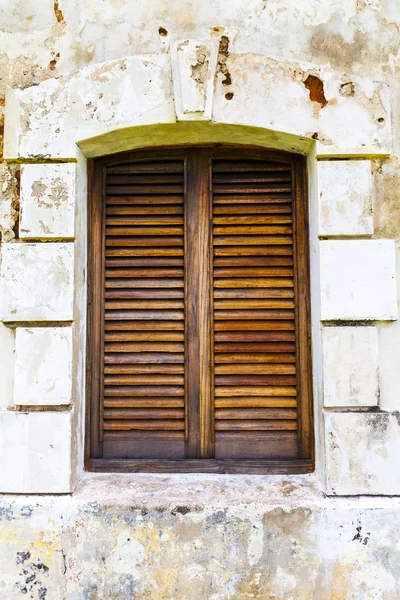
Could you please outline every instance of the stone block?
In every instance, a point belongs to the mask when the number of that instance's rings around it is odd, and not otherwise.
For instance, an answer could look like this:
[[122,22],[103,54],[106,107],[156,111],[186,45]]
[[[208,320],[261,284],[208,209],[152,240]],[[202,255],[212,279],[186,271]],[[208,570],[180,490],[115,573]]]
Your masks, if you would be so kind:
[[318,188],[320,235],[367,235],[373,233],[373,213],[371,187],[372,186],[371,167],[370,161],[322,161],[318,162]]
[[357,495],[361,494],[382,495],[400,495],[400,419],[399,414],[387,413],[367,413],[363,412],[343,413],[334,412],[325,415],[327,493],[334,495]]
[[376,327],[324,327],[322,331],[323,353],[323,369],[324,405],[328,407],[358,407],[377,406],[379,398],[379,354],[378,331]]
[[43,406],[71,404],[72,376],[72,329],[68,327],[50,328],[44,327],[42,328],[17,328],[16,335],[16,357],[14,391],[14,405],[39,405]]
[[397,320],[396,264],[395,266],[395,246],[393,240],[328,240],[320,242],[321,312],[321,320]]
[[172,68],[177,120],[210,120],[214,89],[214,77],[217,61],[219,42],[217,38],[212,38],[209,43],[194,39],[178,41],[174,45],[172,51]]
[[172,89],[170,60],[168,54],[148,55],[150,54],[109,61],[84,68],[75,73],[52,78],[23,90],[8,90],[6,103],[4,155],[8,157],[72,159],[78,156],[77,141],[83,140],[121,128],[160,122],[151,115],[169,104],[168,122],[176,121]]
[[23,244],[7,244],[3,246],[0,285],[0,319],[7,322],[24,321],[68,321],[73,320],[73,296],[74,250],[73,243],[27,243]]
[[75,164],[30,164],[21,166],[20,236],[23,239],[30,239],[34,238],[45,239],[74,238],[75,200],[75,178],[76,168]]
[[0,322],[0,410],[6,410],[13,402],[14,371],[15,357],[15,330],[6,326]]
[[0,413],[0,428],[2,433],[0,437],[0,454],[2,458],[2,467],[0,471],[0,493],[66,493],[71,491],[71,416],[69,412],[42,412],[22,413],[15,413]]

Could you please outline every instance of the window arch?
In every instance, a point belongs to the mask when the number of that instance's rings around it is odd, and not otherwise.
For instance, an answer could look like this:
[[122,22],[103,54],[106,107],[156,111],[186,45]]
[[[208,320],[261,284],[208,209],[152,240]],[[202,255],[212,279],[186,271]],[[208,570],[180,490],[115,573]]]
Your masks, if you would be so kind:
[[93,160],[91,175],[90,210],[88,360],[89,388],[87,466],[91,470],[251,472],[309,472],[313,467],[310,337],[308,229],[304,158],[298,155],[255,148],[189,147],[127,153]]

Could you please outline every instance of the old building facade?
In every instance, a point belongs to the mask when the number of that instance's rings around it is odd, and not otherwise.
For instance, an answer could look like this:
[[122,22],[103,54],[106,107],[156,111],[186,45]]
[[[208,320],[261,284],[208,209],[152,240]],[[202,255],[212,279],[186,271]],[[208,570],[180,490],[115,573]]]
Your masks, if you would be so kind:
[[[0,597],[9,600],[22,597],[57,599],[172,598],[380,599],[400,598],[400,474],[400,331],[398,322],[400,221],[397,200],[399,177],[399,43],[400,9],[396,0],[344,0],[196,2],[106,0],[102,2],[47,2],[4,3],[0,9],[0,109],[4,116],[3,161],[0,165],[0,416],[2,468],[0,472]],[[268,471],[194,466],[181,473],[173,465],[164,470],[137,466],[117,473],[112,463],[92,470],[88,444],[90,405],[87,338],[98,325],[90,319],[92,279],[87,266],[91,235],[92,170],[95,160],[108,155],[148,149],[228,146],[304,156],[306,188],[309,285],[310,393],[310,449],[299,450],[299,468],[275,462]]]

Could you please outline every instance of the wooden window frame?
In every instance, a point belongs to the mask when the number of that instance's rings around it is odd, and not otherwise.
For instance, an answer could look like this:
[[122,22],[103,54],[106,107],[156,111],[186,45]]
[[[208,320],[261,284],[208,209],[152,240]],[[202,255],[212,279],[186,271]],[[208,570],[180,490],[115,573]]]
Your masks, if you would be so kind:
[[[85,441],[85,469],[89,471],[135,473],[141,472],[170,473],[295,474],[311,473],[314,469],[313,398],[312,389],[309,235],[306,159],[300,155],[248,146],[232,146],[211,145],[207,146],[193,146],[194,150],[204,149],[201,169],[208,168],[212,158],[237,158],[239,151],[242,158],[284,161],[291,165],[293,181],[293,196],[294,282],[296,302],[295,308],[297,353],[296,353],[298,417],[298,457],[291,459],[217,459],[211,458],[171,460],[147,459],[102,459],[101,425],[102,395],[102,354],[104,331],[98,324],[103,322],[104,255],[104,233],[105,173],[108,166],[136,161],[171,159],[188,159],[188,169],[199,168],[194,164],[195,154],[190,154],[190,147],[159,148],[122,153],[89,160],[88,166],[88,277],[87,324],[87,378]],[[186,419],[195,420],[199,433],[212,429],[211,419],[212,391],[211,374],[201,369],[197,376],[199,380],[206,380],[208,392],[203,396],[195,410],[188,410]],[[207,457],[211,451],[205,436],[200,433],[199,438],[194,441],[198,448],[202,448],[201,455]],[[188,190],[188,198],[206,192],[211,196],[210,190],[198,189],[198,179],[192,190]],[[207,265],[211,265],[210,243],[205,251],[210,255]],[[206,329],[209,318],[197,325]],[[212,298],[208,298],[207,305],[212,311]],[[210,237],[210,227],[204,234]],[[200,222],[195,236],[202,227]],[[208,173],[208,181],[211,186],[211,177]],[[190,263],[190,255],[185,258]]]

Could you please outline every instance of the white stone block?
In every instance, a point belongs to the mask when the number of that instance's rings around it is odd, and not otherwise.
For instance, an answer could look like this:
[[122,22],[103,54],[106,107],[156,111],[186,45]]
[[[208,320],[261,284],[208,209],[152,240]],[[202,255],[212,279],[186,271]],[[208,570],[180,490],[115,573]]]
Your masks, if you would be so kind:
[[69,412],[38,412],[28,413],[0,413],[0,454],[2,458],[2,465],[0,471],[0,492],[5,493],[66,493],[71,491],[71,416]]
[[320,235],[367,235],[373,233],[372,182],[370,161],[318,161],[318,183]]
[[49,79],[24,90],[9,90],[6,102],[4,155],[11,157],[72,159],[79,154],[77,142],[119,129],[161,121],[156,113],[167,105],[171,106],[167,114],[168,123],[176,120],[172,88],[170,58],[168,54],[148,55],[132,56],[86,67],[75,73]]
[[378,331],[376,327],[324,327],[322,331],[323,355],[323,369],[324,405],[328,407],[358,407],[377,406],[379,398],[379,382],[378,378],[379,366],[379,352]]
[[72,375],[72,329],[68,327],[50,328],[44,327],[42,328],[17,328],[16,335],[16,358],[14,392],[14,405],[62,405],[71,403]]
[[11,329],[0,322],[0,410],[6,410],[13,402],[14,369],[15,359],[15,329]]
[[76,168],[75,164],[36,164],[22,165],[21,170],[20,234],[21,239],[39,238],[40,239],[74,238],[75,196],[75,178]]
[[353,495],[364,494],[387,495],[400,495],[400,420],[399,415],[387,413],[367,413],[363,412],[343,413],[334,412],[325,414],[326,452],[327,492],[334,495]]
[[3,246],[0,285],[0,319],[10,322],[17,321],[41,321],[45,320],[64,321],[73,320],[73,298],[74,248],[73,243],[27,243],[23,244],[7,244]]
[[321,320],[397,320],[396,268],[395,263],[395,246],[392,240],[329,240],[320,242],[321,310]]

